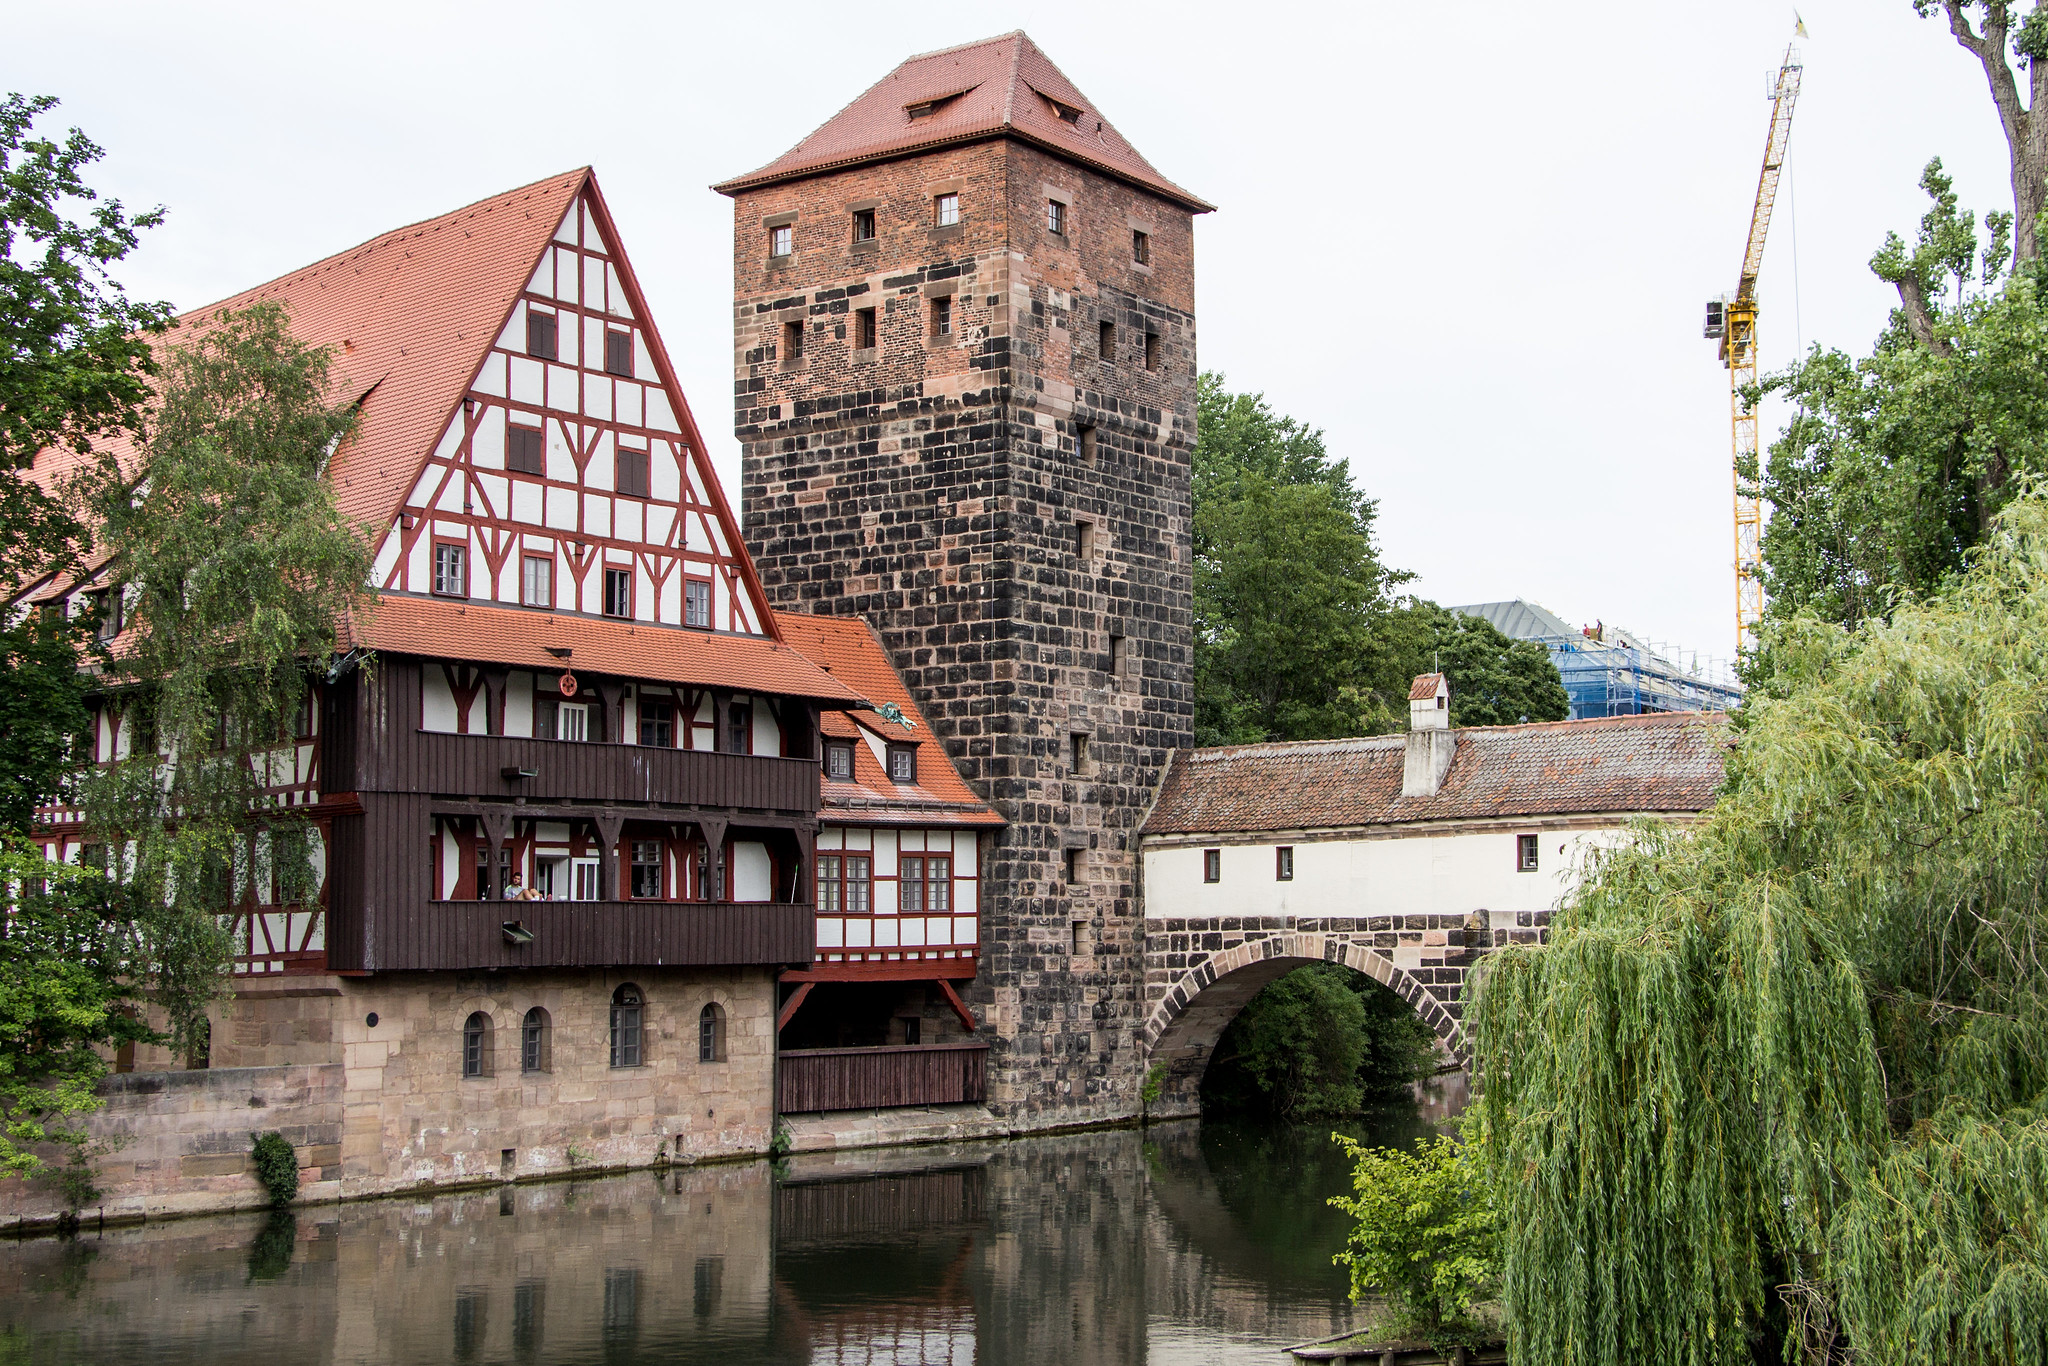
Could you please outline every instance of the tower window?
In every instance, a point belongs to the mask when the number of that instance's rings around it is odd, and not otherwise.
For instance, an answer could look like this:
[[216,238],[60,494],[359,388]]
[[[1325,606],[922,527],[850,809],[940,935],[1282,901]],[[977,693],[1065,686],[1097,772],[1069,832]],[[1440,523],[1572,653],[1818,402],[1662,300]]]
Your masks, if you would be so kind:
[[852,215],[852,240],[857,243],[873,241],[876,237],[876,214],[874,209],[855,210]]
[[507,430],[506,462],[508,470],[539,475],[544,473],[543,435],[541,429],[514,425]]
[[649,453],[644,450],[635,450],[621,447],[615,454],[615,474],[616,492],[626,496],[646,498],[649,491]]
[[957,225],[960,221],[959,195],[954,193],[936,195],[934,205],[934,226],[945,227]]
[[433,592],[438,595],[451,596],[467,596],[466,564],[466,545],[442,542],[434,545],[433,578]]
[[1161,353],[1161,339],[1159,335],[1148,331],[1145,338],[1144,362],[1146,370],[1155,371],[1159,368]]
[[789,225],[780,225],[769,230],[769,247],[771,257],[780,258],[791,256],[793,250],[793,227]]
[[634,373],[633,344],[631,333],[607,328],[605,339],[605,352],[604,369],[609,374],[631,378]]
[[1203,851],[1203,882],[1208,883],[1220,883],[1220,849],[1208,849]]
[[1071,926],[1072,938],[1072,954],[1076,957],[1088,957],[1093,955],[1095,942],[1093,925],[1087,921],[1074,921]]
[[1132,230],[1132,253],[1134,262],[1141,264],[1149,264],[1149,234],[1140,230]]
[[1103,321],[1099,323],[1098,340],[1098,355],[1101,360],[1113,362],[1115,354],[1115,324],[1111,321]]
[[554,314],[538,312],[529,307],[527,314],[527,352],[530,356],[551,360],[558,359],[557,319]]
[[1531,872],[1539,870],[1539,836],[1534,834],[1517,836],[1517,872]]
[[1071,732],[1070,737],[1070,771],[1077,775],[1086,775],[1092,772],[1092,766],[1090,752],[1090,736],[1085,732]]
[[1112,634],[1110,638],[1109,663],[1109,671],[1113,677],[1123,677],[1128,669],[1129,654],[1128,641],[1124,636]]
[[952,301],[950,296],[933,298],[930,302],[930,334],[933,339],[951,336],[953,328]]
[[877,317],[875,308],[855,310],[855,349],[874,349],[877,345]]
[[785,365],[794,364],[802,359],[804,335],[804,324],[798,320],[783,324],[781,358]]
[[1294,876],[1294,849],[1290,846],[1281,846],[1276,848],[1276,881],[1292,881]]
[[1075,525],[1076,554],[1083,560],[1091,559],[1095,552],[1096,528],[1092,521],[1077,521]]
[[1076,443],[1077,453],[1083,464],[1092,468],[1097,462],[1097,429],[1091,425],[1083,425],[1078,428]]
[[604,572],[602,608],[603,615],[623,618],[632,617],[632,570],[622,568],[606,568]]
[[712,585],[708,579],[685,579],[684,592],[685,626],[709,629],[712,625]]
[[1056,235],[1065,235],[1067,227],[1067,206],[1059,200],[1048,198],[1046,218],[1047,232]]
[[552,556],[528,555],[522,559],[522,600],[525,605],[536,607],[552,607],[552,581],[554,564]]
[[1069,848],[1064,851],[1064,863],[1065,881],[1070,885],[1078,884],[1081,879],[1081,860],[1083,852],[1080,848]]

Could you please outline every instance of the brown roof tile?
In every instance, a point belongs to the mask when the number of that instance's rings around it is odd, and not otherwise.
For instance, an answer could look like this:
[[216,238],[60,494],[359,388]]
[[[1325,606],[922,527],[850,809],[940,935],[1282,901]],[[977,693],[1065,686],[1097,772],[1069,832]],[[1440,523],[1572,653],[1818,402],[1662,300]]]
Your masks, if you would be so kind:
[[1439,793],[1426,799],[1401,797],[1405,735],[1184,750],[1176,755],[1144,829],[1147,834],[1219,833],[1368,826],[1434,820],[1605,812],[1698,812],[1709,806],[1721,783],[1729,731],[1725,713],[1662,714],[1455,730],[1456,751]]
[[[712,187],[728,194],[868,162],[1001,135],[1013,136],[1157,193],[1198,213],[1215,207],[1165,178],[1130,144],[1022,31],[910,58],[780,158],[757,170]],[[939,103],[928,115],[912,119],[910,108]],[[1075,112],[1073,122],[1061,116],[1058,105]]]

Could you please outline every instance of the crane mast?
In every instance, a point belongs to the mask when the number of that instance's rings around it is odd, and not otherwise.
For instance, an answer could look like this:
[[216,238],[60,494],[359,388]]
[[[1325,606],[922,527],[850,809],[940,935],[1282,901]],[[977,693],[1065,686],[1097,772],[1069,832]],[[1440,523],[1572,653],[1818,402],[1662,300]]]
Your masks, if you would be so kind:
[[1708,302],[1705,336],[1720,340],[1720,356],[1729,372],[1733,478],[1737,652],[1750,644],[1749,634],[1762,619],[1764,600],[1761,555],[1762,507],[1756,483],[1760,480],[1757,414],[1744,400],[1743,390],[1757,381],[1757,315],[1756,288],[1803,70],[1794,47],[1788,46],[1775,83],[1772,116],[1738,285],[1733,295]]

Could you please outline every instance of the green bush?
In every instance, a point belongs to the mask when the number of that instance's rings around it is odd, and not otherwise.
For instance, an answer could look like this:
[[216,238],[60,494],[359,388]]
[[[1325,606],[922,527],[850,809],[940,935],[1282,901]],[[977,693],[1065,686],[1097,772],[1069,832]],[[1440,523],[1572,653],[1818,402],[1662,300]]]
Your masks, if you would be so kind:
[[1437,1348],[1480,1342],[1497,1335],[1478,1307],[1495,1294],[1500,1240],[1498,1215],[1485,1182],[1484,1159],[1477,1145],[1448,1137],[1417,1141],[1414,1153],[1364,1146],[1340,1134],[1331,1135],[1353,1161],[1353,1197],[1332,1197],[1328,1202],[1356,1220],[1345,1250],[1334,1259],[1349,1269],[1354,1300],[1376,1291],[1388,1299],[1390,1316],[1380,1329],[1398,1337],[1420,1337]]
[[299,1183],[299,1165],[295,1150],[277,1131],[254,1135],[254,1159],[259,1179],[269,1193],[272,1205],[280,1208],[289,1205],[297,1195]]

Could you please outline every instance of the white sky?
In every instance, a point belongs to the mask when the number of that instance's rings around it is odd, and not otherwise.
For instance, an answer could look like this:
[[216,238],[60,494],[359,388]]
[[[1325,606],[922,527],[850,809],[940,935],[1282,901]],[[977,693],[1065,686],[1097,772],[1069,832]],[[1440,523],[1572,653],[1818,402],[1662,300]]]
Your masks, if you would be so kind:
[[[1386,561],[1417,572],[1416,590],[1447,604],[1524,595],[1576,622],[1603,619],[1702,653],[1727,654],[1733,642],[1729,449],[1725,374],[1699,330],[1704,299],[1734,287],[1768,120],[1767,83],[1792,28],[1792,6],[1776,1],[1398,4],[821,3],[566,5],[108,3],[1,0],[0,90],[46,93],[110,152],[95,181],[136,208],[164,202],[172,216],[120,273],[132,292],[190,309],[392,229],[563,169],[595,164],[697,418],[735,495],[737,448],[730,436],[730,207],[706,185],[772,160],[907,55],[1023,27],[1161,172],[1221,206],[1196,230],[1201,363],[1319,427],[1379,504]],[[1925,203],[1914,182],[1929,156],[1943,156],[1970,208],[2010,207],[2003,148],[1978,68],[1911,0],[1804,0],[1806,78],[1761,287],[1763,362],[1784,365],[1800,336],[1862,353],[1894,300],[1864,265],[1888,228],[1910,236]]]

